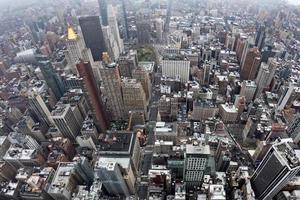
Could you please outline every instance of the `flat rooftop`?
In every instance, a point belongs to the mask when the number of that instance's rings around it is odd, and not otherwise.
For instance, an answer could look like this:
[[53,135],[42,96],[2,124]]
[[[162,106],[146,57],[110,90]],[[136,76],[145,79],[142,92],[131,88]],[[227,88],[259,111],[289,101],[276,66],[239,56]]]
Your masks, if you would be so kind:
[[210,146],[200,142],[196,141],[195,141],[191,144],[186,144],[186,153],[189,154],[202,154],[209,155],[210,153]]
[[126,155],[131,154],[132,151],[134,147],[135,139],[136,141],[135,134],[131,132],[109,132],[104,138],[100,139],[99,144],[98,153],[103,154],[116,154],[120,155],[121,154]]

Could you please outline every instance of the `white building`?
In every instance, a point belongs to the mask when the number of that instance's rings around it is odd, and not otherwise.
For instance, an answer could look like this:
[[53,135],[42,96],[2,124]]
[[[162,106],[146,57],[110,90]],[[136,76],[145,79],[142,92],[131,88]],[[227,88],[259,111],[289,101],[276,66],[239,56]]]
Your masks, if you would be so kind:
[[60,131],[63,135],[63,136],[68,138],[69,139],[74,142],[76,140],[76,136],[80,133],[81,125],[79,124],[78,123],[74,114],[71,109],[71,108],[70,104],[60,104],[58,105],[57,105],[56,109],[52,111],[52,118],[55,123],[55,124]]
[[184,167],[184,174],[186,186],[189,188],[196,186],[200,186],[202,181],[203,181],[204,174],[208,164],[208,159],[210,155],[210,146],[198,141],[193,141],[193,143],[191,144],[186,144],[185,162]]
[[184,83],[188,81],[189,80],[190,70],[190,61],[182,60],[162,60],[162,75],[165,76],[173,78],[179,77],[181,82]]
[[248,103],[249,103],[253,100],[255,93],[257,87],[254,81],[248,80],[244,80],[246,81],[243,81],[241,85],[240,96],[245,96],[247,104]]

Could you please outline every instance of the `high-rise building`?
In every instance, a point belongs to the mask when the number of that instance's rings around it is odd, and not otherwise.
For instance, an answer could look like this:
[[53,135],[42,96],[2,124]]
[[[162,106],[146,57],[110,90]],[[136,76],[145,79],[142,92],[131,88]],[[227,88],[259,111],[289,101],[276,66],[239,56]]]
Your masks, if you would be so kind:
[[128,22],[127,13],[125,0],[122,0],[122,5],[123,17],[124,21],[125,33],[125,40],[128,40],[130,38],[128,26]]
[[128,188],[123,176],[122,175],[122,169],[120,165],[116,162],[105,162],[101,161],[103,162],[97,162],[95,168],[95,174],[96,178],[100,179],[108,193],[112,195],[116,195],[126,197],[130,196]]
[[89,183],[89,180],[93,178],[93,174],[91,172],[91,168],[85,158],[83,160],[72,162],[64,162],[60,163],[58,167],[50,185],[47,191],[51,196],[54,200],[67,200],[71,199],[73,193],[78,185],[86,183]]
[[49,126],[54,123],[53,122],[53,121],[50,116],[51,116],[51,114],[49,110],[41,96],[39,94],[33,93],[29,98],[29,107],[31,111],[35,115],[35,119],[36,117],[40,123],[44,123],[45,125]]
[[119,65],[120,75],[124,77],[132,78],[132,71],[137,67],[138,63],[137,55],[137,51],[131,50],[128,53],[124,54],[119,57]]
[[270,77],[270,72],[267,64],[263,63],[262,63],[257,76],[255,81],[257,86],[256,95],[256,97],[260,97],[264,89],[267,89],[269,85],[268,86],[268,81]]
[[71,109],[71,108],[70,104],[58,104],[55,110],[52,111],[51,116],[55,124],[62,134],[65,137],[69,139],[74,142],[76,141],[76,136],[79,135],[81,127],[81,124],[78,124],[78,123],[74,114]]
[[291,125],[290,123],[287,129],[287,132],[291,138],[293,138],[294,143],[298,144],[300,141],[300,113],[297,113],[295,117],[291,123]]
[[108,22],[109,26],[117,44],[119,52],[122,53],[124,50],[124,46],[123,41],[120,36],[119,29],[116,17],[115,6],[114,8],[110,2],[107,7],[108,9]]
[[268,67],[270,74],[267,82],[267,86],[270,86],[271,82],[275,75],[276,70],[279,66],[280,64],[276,58],[274,58],[270,57],[268,60]]
[[108,110],[111,114],[112,119],[115,120],[125,119],[124,112],[124,106],[122,97],[121,86],[121,80],[119,72],[119,67],[116,63],[113,63],[109,64],[105,64],[100,70],[100,71],[102,78],[102,85],[104,89],[104,94],[107,99],[106,98],[108,109]]
[[245,96],[247,104],[248,103],[249,103],[253,100],[255,93],[257,87],[254,81],[246,80],[244,81],[243,81],[241,85],[240,96]]
[[101,129],[101,131],[105,132],[109,126],[109,120],[105,109],[103,105],[104,105],[101,98],[101,93],[98,89],[97,85],[96,84],[95,78],[93,74],[92,68],[89,62],[85,62],[81,61],[77,64],[77,69],[80,76],[83,80],[84,88],[88,98],[90,104],[93,111],[93,113],[96,125]]
[[103,34],[99,16],[83,16],[79,18],[79,22],[83,36],[85,43],[86,47],[90,49],[93,57],[94,62],[95,61],[100,61],[102,57],[103,52],[107,51],[105,40]]
[[213,103],[213,101],[205,100],[198,98],[200,99],[195,99],[193,103],[193,107],[192,118],[194,120],[199,120],[203,121],[209,119],[209,118],[213,118],[217,113],[219,109],[216,104]]
[[82,39],[75,31],[72,26],[69,25],[67,31],[67,36],[66,41],[67,51],[65,52],[67,61],[69,66],[71,70],[74,74],[77,74],[77,71],[75,66],[76,62],[80,59],[83,59],[82,52],[85,47],[84,41]]
[[161,18],[157,18],[159,19],[156,19],[155,23],[156,35],[156,42],[160,44],[161,44],[161,43],[163,40],[163,31],[164,27],[163,20]]
[[296,155],[295,152],[289,144],[285,141],[280,141],[272,145],[268,152],[254,173],[251,179],[252,187],[258,200],[267,200],[271,199],[298,173],[300,169],[300,164],[299,159]]
[[147,71],[140,67],[137,68],[132,71],[132,78],[137,80],[137,81],[141,82],[142,85],[146,96],[147,101],[149,100],[151,93],[151,83],[149,75]]
[[287,86],[283,87],[283,92],[280,97],[277,103],[277,111],[282,111],[285,107],[289,101],[295,89],[295,85],[294,85],[291,83],[289,83],[289,86]]
[[258,29],[256,33],[255,40],[255,46],[259,48],[261,50],[264,44],[264,42],[266,35],[266,29],[265,31],[266,27],[263,25],[258,25],[260,26],[256,29]]
[[122,82],[122,87],[124,106],[126,116],[128,113],[129,115],[129,111],[139,110],[144,112],[145,114],[147,111],[147,102],[146,97],[142,84],[135,79],[123,79]]
[[230,105],[226,103],[227,104],[220,104],[219,109],[219,113],[223,122],[226,123],[232,123],[236,122],[238,115],[238,108],[234,105]]
[[15,132],[11,132],[8,136],[8,138],[11,144],[14,144],[22,147],[26,149],[33,149],[40,150],[42,149],[39,143],[33,138],[29,135],[26,135],[21,133]]
[[190,189],[196,186],[196,187],[200,186],[203,180],[204,175],[206,172],[208,164],[208,159],[210,155],[210,149],[209,145],[204,144],[201,142],[197,141],[193,141],[193,143],[191,144],[187,144],[186,147],[184,170],[184,180],[186,184],[186,187]]
[[140,44],[146,44],[150,43],[151,39],[151,24],[150,26],[149,20],[141,19],[140,19],[136,22],[137,32],[137,36],[139,45]]
[[162,63],[162,75],[173,78],[179,77],[180,81],[183,82],[183,83],[188,81],[189,80],[190,70],[190,61],[182,60],[163,60]]
[[107,4],[107,0],[98,0],[99,7],[99,11],[101,18],[103,27],[104,26],[108,26],[108,11]]
[[241,79],[244,80],[254,80],[255,78],[260,65],[261,60],[261,56],[260,52],[258,48],[252,48],[248,50],[248,51],[245,58],[245,62],[242,64],[241,71]]
[[57,73],[54,70],[50,61],[40,61],[39,64],[40,69],[47,84],[47,85],[51,90],[54,95],[54,96],[57,101],[63,96],[64,92],[64,88],[63,83],[61,79]]

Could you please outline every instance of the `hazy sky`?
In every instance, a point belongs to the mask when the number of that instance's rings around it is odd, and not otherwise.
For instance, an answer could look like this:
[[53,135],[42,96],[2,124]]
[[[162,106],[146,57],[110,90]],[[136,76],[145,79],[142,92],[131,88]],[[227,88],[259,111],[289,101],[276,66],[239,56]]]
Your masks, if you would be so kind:
[[288,2],[290,2],[292,4],[296,5],[300,5],[300,0],[288,0]]

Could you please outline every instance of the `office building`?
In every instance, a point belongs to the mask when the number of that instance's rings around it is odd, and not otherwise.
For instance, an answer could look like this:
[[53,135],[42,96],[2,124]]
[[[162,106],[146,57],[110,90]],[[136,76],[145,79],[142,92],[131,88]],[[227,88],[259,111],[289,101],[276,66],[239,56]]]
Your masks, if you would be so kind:
[[115,63],[111,63],[109,64],[104,64],[103,68],[100,69],[101,76],[103,77],[102,81],[102,85],[104,90],[103,93],[106,98],[108,110],[111,115],[112,120],[116,120],[125,119],[124,110],[124,106],[122,97],[121,78],[119,72],[119,66]]
[[76,140],[76,136],[79,135],[81,127],[81,124],[78,124],[78,123],[74,114],[71,109],[71,108],[70,104],[58,104],[55,110],[52,111],[51,116],[56,126],[62,134],[65,137],[69,139],[73,142],[77,141]]
[[202,184],[203,180],[204,174],[207,173],[208,159],[210,155],[210,146],[205,144],[200,141],[192,141],[192,143],[190,144],[186,144],[186,150],[184,158],[184,180],[188,189],[195,188],[193,187],[198,187]]
[[246,55],[244,64],[242,65],[241,70],[240,77],[241,75],[241,80],[254,80],[259,69],[260,64],[261,60],[261,55],[258,49],[256,48],[252,48],[247,51],[247,55]]
[[126,183],[122,174],[122,169],[120,165],[117,161],[115,162],[106,162],[100,161],[96,163],[95,170],[95,175],[103,184],[105,188],[108,192],[110,195],[115,196],[129,197],[130,194]]
[[256,34],[255,37],[255,46],[259,48],[261,50],[264,45],[264,43],[266,36],[266,27],[263,25],[259,25],[257,28]]
[[251,181],[252,187],[258,200],[266,200],[271,199],[298,173],[300,169],[300,164],[299,159],[292,148],[287,142],[283,141],[278,141],[277,143],[273,144],[256,170],[252,176]]
[[115,6],[114,8],[111,2],[107,5],[108,15],[108,23],[114,38],[118,47],[118,50],[120,54],[124,52],[124,46],[123,41],[120,36],[118,24],[116,16]]
[[254,81],[248,80],[244,80],[241,85],[240,96],[245,96],[247,104],[248,103],[249,103],[253,100],[257,87],[256,83]]
[[93,74],[92,68],[89,62],[85,62],[81,61],[81,62],[77,64],[77,69],[80,76],[83,80],[84,85],[84,89],[87,95],[90,105],[92,109],[95,121],[96,124],[101,131],[105,132],[107,129],[109,125],[109,120],[105,109],[103,105],[104,105],[101,98],[101,93],[98,89],[97,85],[96,84],[95,78]]
[[103,34],[99,16],[83,16],[79,18],[79,22],[83,37],[86,47],[90,49],[93,57],[94,62],[95,61],[100,61],[102,57],[103,52],[107,51],[105,40]]
[[189,80],[190,70],[190,61],[182,60],[163,60],[162,63],[162,75],[173,78],[179,77],[180,81],[183,83],[187,82]]
[[294,84],[290,82],[288,86],[286,86],[282,87],[283,91],[283,92],[280,97],[277,103],[277,108],[276,106],[277,111],[282,111],[286,106],[290,99],[296,88]]
[[122,54],[119,58],[119,62],[118,60],[119,66],[120,74],[123,78],[124,77],[132,78],[132,71],[137,68],[138,64],[137,51],[131,50],[129,52]]
[[165,96],[167,95],[162,95],[160,99],[159,98],[158,106],[158,110],[162,121],[174,121],[177,119],[177,115],[179,110],[179,103],[177,98],[171,97],[172,98]]
[[163,42],[163,30],[164,26],[163,21],[161,18],[159,18],[155,20],[155,24],[156,36],[156,42],[160,44]]
[[176,123],[170,123],[160,122],[156,122],[156,125],[154,129],[155,139],[161,141],[171,141],[175,144],[177,143],[178,135],[177,127]]
[[132,167],[135,175],[136,174],[138,173],[140,158],[140,145],[137,136],[138,135],[128,131],[109,131],[106,137],[107,138],[100,138],[99,140],[99,144],[102,148],[98,151],[97,151],[96,155],[101,157],[102,158],[112,158],[116,159],[117,163],[119,158],[129,158],[131,163],[133,164]]
[[27,149],[31,149],[42,150],[42,148],[38,142],[33,138],[29,135],[26,135],[22,133],[16,132],[11,132],[10,134],[9,132],[8,138],[11,144],[18,145],[16,146],[21,146],[23,148]]
[[51,65],[50,61],[40,61],[39,64],[40,69],[47,84],[54,96],[57,101],[63,96],[64,92],[64,88],[63,83],[61,79],[58,74],[54,71],[52,64]]
[[290,124],[288,125],[287,132],[290,137],[293,138],[294,143],[298,144],[300,141],[300,113],[297,113],[296,115]]
[[108,26],[108,15],[107,0],[98,0],[99,8],[99,12],[101,17],[102,25],[104,26]]
[[217,113],[219,109],[212,101],[206,100],[204,100],[199,98],[194,100],[193,104],[192,119],[197,121],[198,120],[202,120],[200,121],[206,120],[210,118],[213,118]]
[[69,64],[74,65],[82,56],[82,51],[85,47],[84,41],[80,37],[75,31],[73,27],[69,25],[67,31],[67,36],[66,41],[67,49],[68,53],[66,57]]
[[264,63],[262,63],[257,76],[255,81],[257,86],[256,97],[260,97],[262,94],[263,90],[265,90],[269,88],[268,82],[270,78],[270,73],[268,65]]
[[149,100],[151,93],[151,81],[149,75],[147,71],[140,67],[137,68],[132,71],[132,78],[137,80],[137,81],[141,82],[142,86],[143,86],[144,92],[145,92],[147,101],[149,101]]
[[0,160],[3,160],[3,156],[5,155],[11,144],[7,136],[0,136]]
[[137,110],[142,111],[145,113],[147,112],[147,102],[146,97],[142,84],[135,79],[130,79],[124,78],[122,81],[122,88],[124,105],[125,115],[129,115],[129,111],[133,111]]
[[45,159],[39,150],[31,149],[24,149],[19,147],[15,147],[11,146],[7,151],[3,158],[3,160],[7,161],[8,163],[12,165],[16,168],[24,167],[43,166],[41,165],[45,164]]
[[137,32],[138,43],[141,44],[149,44],[151,41],[151,26],[149,20],[137,18],[140,19],[136,22]]
[[31,111],[34,115],[37,120],[41,123],[46,125],[49,126],[54,123],[53,122],[53,121],[50,116],[51,116],[49,109],[45,103],[45,102],[39,94],[35,93],[33,93],[29,98],[29,107]]
[[67,200],[71,199],[73,193],[78,185],[86,183],[89,183],[89,180],[93,178],[93,174],[85,170],[93,170],[89,167],[89,163],[85,162],[83,163],[75,161],[76,162],[64,162],[60,163],[56,171],[48,190],[49,195],[55,200]]
[[234,105],[230,105],[226,103],[227,104],[220,104],[219,109],[219,113],[223,122],[226,123],[232,123],[236,122],[238,115],[238,108]]

